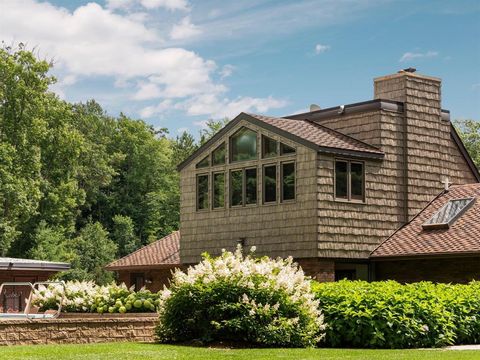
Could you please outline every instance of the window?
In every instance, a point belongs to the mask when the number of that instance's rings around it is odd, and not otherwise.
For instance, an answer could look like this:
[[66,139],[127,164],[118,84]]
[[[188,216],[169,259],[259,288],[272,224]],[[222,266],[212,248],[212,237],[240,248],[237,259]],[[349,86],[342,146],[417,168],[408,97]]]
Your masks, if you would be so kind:
[[289,163],[282,163],[281,174],[282,182],[281,180],[282,192],[282,201],[287,201],[295,199],[295,165],[294,161]]
[[213,176],[213,208],[223,208],[225,205],[225,173],[221,172],[222,173],[214,173]]
[[250,169],[246,169],[245,172],[245,204],[247,205],[256,204],[257,202],[257,170],[256,168],[252,168]]
[[212,164],[213,166],[217,165],[221,165],[225,164],[226,150],[225,143],[223,143],[215,149],[212,153]]
[[231,206],[239,206],[243,205],[243,170],[234,170],[236,171],[231,171],[230,182],[231,202]]
[[208,167],[210,165],[209,156],[207,156],[201,160],[200,161],[200,162],[196,164],[196,168],[201,168]]
[[351,199],[356,200],[363,201],[364,197],[363,193],[364,191],[363,180],[364,176],[363,171],[363,163],[350,163],[351,188]]
[[448,201],[445,205],[441,208],[426,222],[421,226],[425,229],[435,229],[448,228],[464,213],[473,205],[475,198],[464,198],[462,199],[456,199]]
[[256,132],[247,128],[243,127],[234,134],[230,139],[230,145],[231,153],[230,158],[232,162],[243,161],[257,159],[257,141]]
[[280,155],[284,155],[295,154],[296,151],[295,148],[289,146],[283,143],[280,143]]
[[197,209],[200,210],[208,209],[209,202],[208,199],[208,195],[209,191],[208,190],[209,186],[208,184],[209,180],[209,176],[207,175],[198,175],[197,178]]
[[277,141],[268,137],[264,136],[262,136],[262,158],[268,158],[277,156]]
[[335,161],[335,197],[339,199],[348,199],[348,163],[344,161]]
[[257,203],[257,168],[248,168],[244,169],[231,171],[231,206],[253,205]]
[[269,203],[276,202],[276,165],[270,165],[264,166],[263,179],[263,185],[264,203]]
[[335,198],[351,201],[364,201],[364,164],[359,162],[355,162],[340,160],[335,160]]

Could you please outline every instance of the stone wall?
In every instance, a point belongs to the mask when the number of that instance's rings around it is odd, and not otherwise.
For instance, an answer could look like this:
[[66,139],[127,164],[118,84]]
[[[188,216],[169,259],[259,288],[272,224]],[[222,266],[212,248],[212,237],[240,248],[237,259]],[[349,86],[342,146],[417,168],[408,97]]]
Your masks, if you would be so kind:
[[44,344],[86,343],[119,342],[119,341],[154,342],[154,329],[158,316],[157,314],[110,314],[106,315],[92,314],[63,314],[58,319],[38,320],[29,320],[25,319],[15,320],[0,319],[0,345],[21,345]]

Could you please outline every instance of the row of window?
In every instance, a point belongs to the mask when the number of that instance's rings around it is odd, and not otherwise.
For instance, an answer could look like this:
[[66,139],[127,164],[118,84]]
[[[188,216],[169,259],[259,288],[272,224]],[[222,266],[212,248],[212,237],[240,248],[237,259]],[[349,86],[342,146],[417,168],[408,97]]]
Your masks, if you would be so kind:
[[[262,167],[263,173],[262,180],[262,203],[267,204],[276,203],[278,198],[282,202],[287,202],[295,199],[295,162],[283,162],[279,165],[275,164],[267,164]],[[250,167],[241,169],[234,169],[229,172],[230,189],[229,198],[229,203],[231,207],[235,207],[253,205],[257,204],[258,184],[257,167]],[[214,172],[211,174],[201,174],[197,175],[197,209],[200,210],[224,208],[225,204],[226,172]],[[277,193],[277,181],[280,181],[280,197]],[[211,185],[208,184],[211,176]]]
[[[243,161],[254,160],[258,158],[257,151],[257,133],[249,128],[242,127],[230,137],[229,141],[230,157],[230,163]],[[261,136],[261,155],[263,159],[286,155],[295,154],[295,148],[294,148],[276,140],[263,135]],[[222,165],[226,163],[226,147],[225,143],[222,143],[208,155],[202,159],[196,164],[196,168],[203,168],[213,166]]]

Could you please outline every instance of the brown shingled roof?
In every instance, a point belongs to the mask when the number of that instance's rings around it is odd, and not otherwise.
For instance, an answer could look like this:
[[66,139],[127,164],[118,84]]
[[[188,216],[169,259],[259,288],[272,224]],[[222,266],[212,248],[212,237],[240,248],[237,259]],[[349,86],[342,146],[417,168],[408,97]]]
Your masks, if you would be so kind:
[[[480,253],[480,183],[475,184],[461,185],[451,187],[448,192],[443,192],[439,195],[411,221],[402,227],[372,252],[371,259],[385,258],[442,255],[460,255],[465,254]],[[447,229],[441,229],[429,230],[423,229],[422,224],[428,220],[444,205],[450,200],[471,197],[475,198],[474,204]]]
[[380,156],[384,154],[380,149],[371,145],[314,122],[306,120],[302,120],[272,117],[268,116],[246,113],[250,116],[267,124],[314,144],[323,149],[327,149],[348,150],[357,152],[375,154]]
[[130,254],[111,263],[104,268],[108,270],[120,270],[142,268],[168,268],[178,266],[180,265],[179,247],[180,245],[180,231],[176,231],[167,236],[141,248]]
[[331,153],[343,156],[350,156],[362,158],[367,158],[382,159],[384,156],[384,152],[376,147],[309,120],[270,117],[262,115],[252,114],[242,112],[236,118],[231,121],[178,166],[177,169],[181,170],[200,155],[204,150],[213,144],[241,121],[244,120],[282,136],[311,148],[319,152]]

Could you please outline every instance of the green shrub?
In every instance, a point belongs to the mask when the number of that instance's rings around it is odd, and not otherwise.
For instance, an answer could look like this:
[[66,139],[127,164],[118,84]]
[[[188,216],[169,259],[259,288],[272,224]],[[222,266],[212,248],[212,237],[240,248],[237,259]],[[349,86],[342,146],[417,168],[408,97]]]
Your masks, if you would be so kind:
[[459,343],[478,343],[480,335],[480,286],[476,283],[465,285],[435,284],[424,282],[402,285],[393,281],[379,282],[341,281],[334,283],[315,283],[314,288],[327,324],[326,344],[333,347],[392,348],[435,347]]
[[304,276],[303,271],[293,264],[291,258],[286,260],[278,259],[244,257],[238,249],[235,253],[225,252],[218,258],[205,257],[201,263],[188,269],[187,274],[178,270],[174,273],[170,289],[161,292],[159,311],[160,319],[156,332],[160,341],[167,342],[198,340],[205,342],[218,341],[233,341],[268,346],[299,347],[314,346],[322,339],[324,331],[323,319],[310,288],[310,281]]

